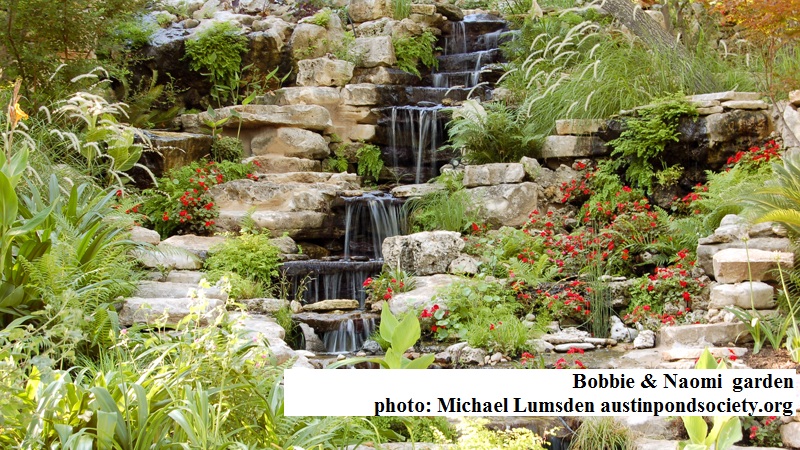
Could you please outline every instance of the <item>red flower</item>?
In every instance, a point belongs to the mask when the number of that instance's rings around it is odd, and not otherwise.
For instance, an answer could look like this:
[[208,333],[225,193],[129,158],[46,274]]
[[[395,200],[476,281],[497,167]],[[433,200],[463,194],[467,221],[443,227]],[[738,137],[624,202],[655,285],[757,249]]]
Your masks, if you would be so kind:
[[577,353],[579,354],[583,354],[585,353],[583,349],[575,347],[570,347],[568,351],[567,350],[567,354],[573,354]]
[[489,329],[493,331],[495,329],[495,325],[494,324],[490,324],[490,325]]
[[629,186],[625,186],[622,188],[624,192],[630,193],[632,190]]
[[371,285],[373,281],[374,280],[370,277],[369,277],[363,282],[362,286],[365,287],[367,287]]
[[647,291],[650,292],[654,290],[654,286],[651,284],[650,283],[647,287]]
[[169,220],[169,216],[167,212],[164,212],[162,218],[163,221],[167,221]]
[[392,298],[392,294],[389,292],[387,292],[383,297],[384,300],[388,300]]
[[480,230],[479,226],[475,223],[472,223],[471,226],[473,232],[478,232]]
[[650,305],[644,305],[643,307],[644,311],[650,311],[651,309]]
[[432,311],[436,311],[440,309],[439,305],[438,304],[434,304],[432,307]]
[[684,301],[688,303],[691,299],[691,295],[687,292],[685,290],[682,294]]
[[203,207],[207,210],[211,210],[212,209],[214,205],[213,202],[211,202],[207,204]]
[[120,189],[119,188],[116,192],[116,196],[121,197],[123,195],[123,191]]

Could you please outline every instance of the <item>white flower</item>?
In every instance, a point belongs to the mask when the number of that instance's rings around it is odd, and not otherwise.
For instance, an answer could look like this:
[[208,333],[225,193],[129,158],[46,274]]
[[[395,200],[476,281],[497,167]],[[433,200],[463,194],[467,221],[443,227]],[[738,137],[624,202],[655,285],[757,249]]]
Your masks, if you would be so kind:
[[751,321],[751,327],[755,328],[758,324],[759,323],[759,319],[756,317],[754,317]]

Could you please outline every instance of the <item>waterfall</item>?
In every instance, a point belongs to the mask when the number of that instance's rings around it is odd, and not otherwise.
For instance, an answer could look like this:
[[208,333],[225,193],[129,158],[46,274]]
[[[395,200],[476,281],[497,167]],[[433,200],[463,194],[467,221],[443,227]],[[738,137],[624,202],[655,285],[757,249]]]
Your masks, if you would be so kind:
[[348,319],[341,322],[337,330],[325,332],[322,338],[327,353],[349,353],[357,351],[376,329],[376,321],[372,318],[363,318],[361,319]]
[[452,35],[445,38],[444,53],[446,55],[467,53],[467,46],[466,27],[463,21],[453,23]]
[[310,260],[285,262],[282,267],[284,275],[291,285],[290,297],[307,304],[329,299],[354,299],[359,301],[360,307],[364,308],[365,298],[363,284],[366,279],[380,272],[382,268],[382,261],[357,262],[353,261],[330,261]]
[[346,205],[344,259],[349,260],[352,255],[363,256],[377,260],[382,258],[382,242],[388,237],[404,234],[406,230],[406,217],[401,201],[386,193],[368,193],[361,196],[345,198]]
[[442,105],[433,106],[400,106],[391,108],[390,142],[395,172],[399,168],[402,162],[399,155],[405,152],[411,152],[406,159],[415,166],[413,175],[415,183],[420,183],[436,174],[436,152],[438,148],[445,140],[445,115],[441,113]]

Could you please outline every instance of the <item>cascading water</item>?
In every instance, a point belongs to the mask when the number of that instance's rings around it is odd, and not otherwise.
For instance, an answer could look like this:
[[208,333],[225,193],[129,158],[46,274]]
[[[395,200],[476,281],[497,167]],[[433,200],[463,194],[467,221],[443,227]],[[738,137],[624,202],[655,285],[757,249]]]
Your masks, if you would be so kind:
[[433,106],[413,106],[391,107],[391,116],[390,146],[395,172],[400,173],[401,167],[408,163],[413,164],[414,172],[410,174],[415,183],[420,183],[435,175],[437,159],[436,152],[446,139],[445,132],[446,117],[441,111],[443,107],[439,105]]
[[376,329],[376,320],[373,318],[363,318],[355,320],[349,319],[345,320],[340,323],[338,329],[325,332],[321,337],[327,353],[348,353],[357,351]]
[[382,242],[388,237],[405,234],[406,230],[406,216],[400,200],[388,194],[379,192],[375,193],[368,193],[358,197],[345,198],[346,209],[345,222],[345,230],[344,259],[349,261],[352,255],[363,255],[376,260],[382,259]]

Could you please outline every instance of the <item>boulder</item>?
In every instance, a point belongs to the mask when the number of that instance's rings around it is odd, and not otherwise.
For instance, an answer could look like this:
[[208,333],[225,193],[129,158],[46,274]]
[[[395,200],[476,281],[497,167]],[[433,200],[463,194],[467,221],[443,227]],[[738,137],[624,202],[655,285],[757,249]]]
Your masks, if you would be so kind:
[[148,244],[155,245],[159,244],[160,240],[160,236],[158,232],[145,228],[139,226],[135,226],[131,229],[130,241]]
[[534,158],[524,157],[521,158],[520,163],[522,165],[526,175],[529,181],[535,181],[542,169],[541,164]]
[[262,101],[267,104],[274,104],[283,106],[290,105],[310,105],[335,106],[339,104],[341,100],[341,88],[337,87],[319,86],[295,86],[282,88],[269,95],[262,97]]
[[[287,106],[250,104],[248,105],[238,105],[222,108],[215,111],[215,116],[211,117],[206,111],[198,114],[186,114],[181,117],[181,123],[186,130],[194,130],[202,128],[204,123],[213,119],[217,121],[226,118],[230,118],[223,126],[237,131],[240,123],[243,129],[269,126],[282,127],[280,126],[303,128],[308,130],[323,131],[332,127],[331,115],[326,108],[316,105],[285,105]],[[233,116],[232,111],[236,111],[240,117]]]
[[313,328],[306,324],[302,322],[298,324],[303,334],[304,338],[305,346],[305,350],[318,353],[322,353],[326,351],[325,346],[323,342],[317,334]]
[[120,325],[129,326],[136,324],[158,325],[162,323],[166,325],[175,326],[183,319],[190,314],[195,313],[199,314],[199,321],[202,326],[214,321],[221,312],[224,302],[218,299],[209,299],[201,300],[190,298],[149,298],[133,297],[125,300],[122,308],[119,313]]
[[325,57],[313,59],[305,59],[298,62],[298,71],[296,83],[300,86],[344,86],[352,79],[354,66],[351,62],[343,60],[333,60]]
[[739,283],[746,280],[755,281],[766,281],[779,279],[774,273],[774,269],[791,270],[793,266],[793,253],[787,252],[771,252],[754,249],[741,249],[729,248],[716,253],[713,257],[713,271],[715,279],[720,283]]
[[590,136],[547,136],[540,152],[542,158],[577,158],[603,156],[610,152],[603,141],[596,137]]
[[212,137],[206,134],[153,130],[143,131],[154,150],[153,152],[143,152],[139,162],[150,170],[158,178],[171,169],[182,167],[209,155],[212,144]]
[[370,68],[381,66],[390,67],[396,64],[396,58],[391,37],[387,36],[377,36],[375,37],[360,37],[355,40],[354,51],[361,56],[359,67]]
[[527,182],[516,184],[503,184],[492,186],[478,187],[466,190],[472,200],[473,206],[481,219],[493,225],[518,227],[522,225],[528,220],[530,212],[538,208],[538,184]]
[[571,349],[590,350],[595,350],[595,345],[590,343],[582,342],[580,343],[576,343],[558,344],[554,346],[554,351],[557,353],[568,353]]
[[226,182],[215,186],[209,191],[215,202],[220,208],[238,210],[256,207],[261,210],[280,211],[313,211],[326,212],[330,210],[331,203],[336,199],[338,190],[336,186],[322,183],[315,184],[295,183],[278,183],[242,179]]
[[280,253],[285,254],[297,254],[299,250],[297,244],[291,237],[287,236],[281,236],[283,237],[273,238],[269,240],[270,243],[279,249]]
[[180,235],[172,236],[162,241],[158,246],[168,246],[184,250],[195,255],[201,259],[205,259],[210,249],[225,242],[228,238],[224,236],[199,236],[191,235]]
[[465,168],[463,183],[465,187],[488,186],[510,183],[518,183],[522,182],[525,176],[525,171],[523,165],[519,163],[493,163],[495,164],[472,165],[467,165]]
[[455,275],[476,275],[479,270],[480,261],[467,254],[462,254],[450,263],[448,268],[448,272]]
[[337,331],[342,323],[352,319],[353,322],[366,321],[373,321],[377,320],[379,316],[377,314],[360,311],[351,311],[344,313],[328,313],[306,312],[298,313],[293,315],[294,322],[304,323],[313,328],[318,335],[322,334],[329,331]]
[[634,349],[642,349],[651,348],[655,347],[656,343],[656,337],[655,333],[651,330],[644,329],[646,330],[641,330],[633,342]]
[[[311,211],[263,211],[257,210],[249,215],[258,227],[269,231],[274,235],[281,235],[285,234],[295,239],[304,238],[340,238],[344,231],[334,228],[328,219],[327,213]],[[240,230],[242,222],[249,212],[245,209],[236,210],[232,209],[221,209],[217,224],[217,229],[234,232]]]
[[270,128],[265,129],[253,137],[250,144],[252,154],[257,156],[268,155],[268,154],[308,159],[321,159],[327,157],[330,153],[328,145],[324,138],[319,133],[299,128],[281,127],[276,129]]
[[285,339],[285,331],[276,321],[273,317],[261,314],[244,313],[236,311],[229,312],[230,317],[235,323],[235,327],[243,329],[248,331],[250,336],[269,340],[271,342],[275,340],[281,340]]
[[547,342],[554,345],[566,345],[584,343],[586,339],[591,337],[590,333],[586,331],[580,330],[574,327],[569,327],[554,333],[542,335],[542,339]]
[[733,284],[718,284],[711,288],[709,308],[718,309],[722,309],[728,306],[737,306],[743,309],[770,309],[775,307],[774,291],[773,287],[765,283],[758,281]]
[[276,174],[300,172],[320,172],[322,169],[321,161],[317,160],[277,155],[270,154],[248,158],[243,162],[251,162],[256,161],[260,164],[259,171],[261,173]]
[[315,312],[323,312],[339,310],[353,310],[359,308],[359,303],[357,300],[341,299],[330,299],[328,300],[324,300],[317,302],[304,305],[304,311]]
[[442,352],[436,355],[436,360],[445,360],[458,365],[477,365],[481,366],[485,365],[486,353],[483,349],[476,349],[468,346],[467,342],[461,342],[450,346]]
[[297,61],[308,58],[315,58],[324,56],[328,51],[327,45],[322,45],[323,42],[327,42],[328,38],[327,30],[321,26],[309,23],[301,23],[296,26],[289,41],[291,49],[292,58]]
[[168,273],[166,277],[163,281],[169,282],[180,283],[184,283],[196,285],[205,277],[205,273],[199,271],[189,270],[173,270]]
[[800,106],[800,90],[794,90],[789,92],[788,96],[789,102],[791,105],[796,107]]
[[380,66],[368,68],[355,68],[352,83],[372,83],[378,85],[411,85],[418,81],[415,75],[406,72],[396,68]]
[[800,422],[794,422],[786,423],[781,426],[780,430],[782,441],[784,445],[790,448],[800,448]]
[[697,248],[697,266],[703,269],[707,274],[713,274],[713,256],[720,251],[731,248],[743,249],[746,247],[749,249],[754,249],[771,252],[787,252],[791,251],[791,242],[788,238],[768,237],[761,237],[757,238],[752,238],[747,241],[736,240],[731,242],[711,244],[700,244]]
[[697,324],[676,326],[662,327],[660,331],[660,337],[661,345],[669,347],[675,344],[686,347],[693,348],[703,348],[707,346],[726,346],[730,344],[740,344],[748,342],[752,342],[752,337],[749,332],[746,324],[739,322],[737,323]]
[[414,289],[408,291],[403,293],[397,293],[388,301],[393,314],[402,314],[410,310],[420,310],[431,307],[434,304],[444,305],[443,301],[434,299],[439,290],[459,281],[463,279],[461,277],[450,275],[439,274],[430,276],[417,276],[414,278],[415,282]]
[[[435,12],[442,15],[451,21],[460,21],[464,19],[464,12],[458,6],[448,3],[441,2],[437,2],[435,5]],[[427,14],[431,15],[433,13],[428,11]]]
[[743,110],[739,109],[720,114],[712,114],[705,117],[705,133],[701,136],[692,136],[690,132],[680,139],[693,139],[699,142],[706,141],[708,149],[707,160],[709,164],[722,164],[736,151],[742,148],[747,148],[751,145],[761,145],[772,131],[772,122],[768,112],[759,110]]
[[401,269],[416,276],[420,276],[446,273],[450,263],[458,257],[465,244],[459,233],[447,231],[433,231],[401,236],[395,236],[386,238],[383,243],[382,250],[386,264],[390,269]]

